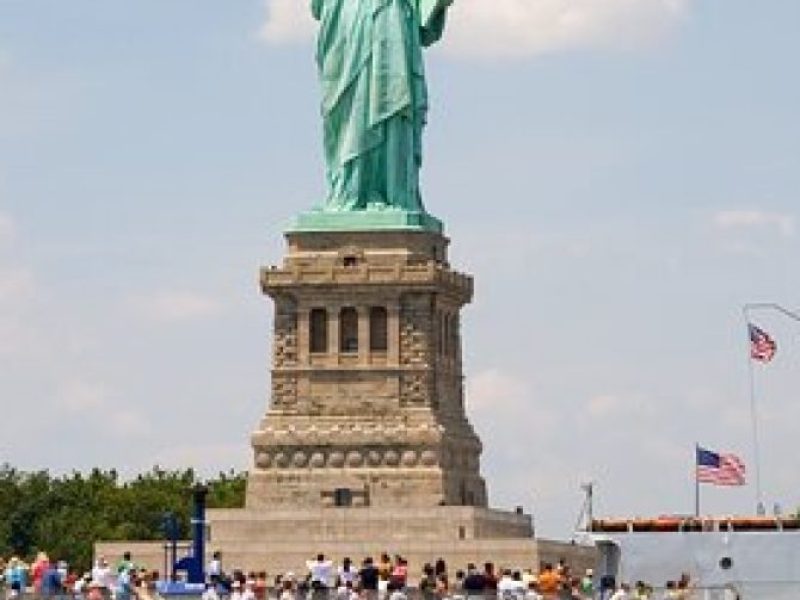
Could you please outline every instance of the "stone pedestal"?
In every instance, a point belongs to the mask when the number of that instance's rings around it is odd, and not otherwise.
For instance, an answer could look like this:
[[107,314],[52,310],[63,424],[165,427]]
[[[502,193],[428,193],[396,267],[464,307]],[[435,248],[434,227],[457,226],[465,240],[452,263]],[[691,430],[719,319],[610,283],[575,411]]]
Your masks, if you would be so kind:
[[406,231],[342,233],[296,232],[287,234],[288,252],[282,266],[263,270],[261,280],[263,289],[275,303],[275,321],[271,403],[252,438],[255,465],[248,482],[247,508],[263,510],[316,509],[333,506],[388,507],[487,506],[486,488],[478,469],[481,444],[465,416],[461,364],[460,310],[472,297],[472,279],[451,269],[447,262],[447,240],[438,233]]
[[263,269],[260,284],[275,306],[271,397],[268,409],[252,436],[253,458],[244,510],[210,511],[210,547],[222,549],[232,563],[249,568],[300,569],[306,559],[321,551],[336,556],[361,557],[386,551],[403,554],[422,564],[440,556],[470,560],[501,560],[501,549],[507,558],[532,560],[536,553],[530,516],[487,509],[487,489],[480,473],[481,444],[465,415],[459,311],[472,299],[473,279],[450,268],[446,237],[429,231],[323,232],[293,231],[286,234],[288,249],[282,265]]

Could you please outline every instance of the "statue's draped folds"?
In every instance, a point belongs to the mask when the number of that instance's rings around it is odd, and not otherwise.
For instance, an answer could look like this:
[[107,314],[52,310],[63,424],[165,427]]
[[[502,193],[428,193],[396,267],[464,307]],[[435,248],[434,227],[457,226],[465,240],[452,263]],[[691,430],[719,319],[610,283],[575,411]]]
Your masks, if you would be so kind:
[[324,147],[327,171],[328,194],[323,211],[353,211],[377,208],[395,208],[411,211],[423,211],[419,187],[419,170],[422,158],[421,137],[427,110],[427,92],[421,48],[437,41],[443,32],[446,7],[452,0],[312,0],[312,12],[320,22],[317,56],[323,95]]

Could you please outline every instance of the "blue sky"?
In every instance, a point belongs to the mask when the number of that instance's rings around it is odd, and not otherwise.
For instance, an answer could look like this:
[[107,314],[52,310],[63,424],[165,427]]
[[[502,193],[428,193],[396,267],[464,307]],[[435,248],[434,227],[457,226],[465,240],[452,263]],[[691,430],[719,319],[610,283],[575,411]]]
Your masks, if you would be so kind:
[[[745,302],[767,300],[800,308],[798,214],[800,191],[800,88],[794,57],[800,55],[800,4],[789,0],[508,0],[457,0],[445,41],[427,55],[433,109],[425,139],[424,194],[428,209],[446,222],[454,266],[476,276],[476,299],[463,315],[469,409],[485,445],[483,467],[496,505],[529,507],[544,535],[567,536],[581,504],[580,482],[595,479],[599,514],[622,515],[691,511],[693,442],[741,453],[752,467],[746,351],[741,309]],[[0,0],[0,391],[5,415],[0,457],[18,466],[62,470],[103,465],[134,471],[155,464],[196,466],[204,471],[249,466],[247,437],[266,407],[271,305],[258,294],[257,269],[280,260],[282,227],[323,193],[318,95],[313,59],[312,26],[297,0],[87,2]],[[765,499],[789,509],[800,504],[795,454],[800,326],[767,311],[756,319],[776,336],[781,351],[773,364],[757,369]],[[704,490],[704,506],[715,513],[752,511],[754,491],[750,486],[737,490]]]

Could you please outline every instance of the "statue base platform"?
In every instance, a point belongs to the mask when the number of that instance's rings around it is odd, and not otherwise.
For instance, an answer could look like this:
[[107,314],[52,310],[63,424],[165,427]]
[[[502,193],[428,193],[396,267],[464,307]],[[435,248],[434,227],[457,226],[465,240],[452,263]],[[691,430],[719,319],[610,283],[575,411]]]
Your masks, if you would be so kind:
[[249,570],[257,570],[267,564],[272,571],[305,573],[305,562],[322,552],[339,562],[346,555],[358,563],[369,554],[377,560],[381,552],[399,553],[408,559],[413,576],[419,573],[423,564],[442,557],[461,568],[469,561],[502,560],[503,564],[536,564],[536,545],[530,516],[520,514],[473,507],[441,507],[404,507],[382,508],[370,507],[332,508],[313,510],[210,510],[208,516],[210,527],[209,548],[222,551],[226,561]]
[[[381,552],[401,555],[408,560],[411,583],[416,584],[424,564],[443,558],[451,568],[451,576],[470,562],[481,565],[493,561],[497,567],[522,568],[537,568],[541,561],[554,563],[564,557],[577,573],[595,565],[595,548],[563,542],[534,539],[531,516],[517,512],[462,506],[440,506],[435,507],[363,507],[289,510],[213,509],[208,511],[208,552],[221,551],[225,569],[237,568],[256,572],[266,569],[270,576],[290,571],[302,578],[307,573],[306,562],[322,552],[339,564],[347,555],[359,566],[364,557],[371,556],[377,561]],[[96,545],[95,553],[114,561],[124,550],[132,551],[135,562],[153,569],[162,568],[164,557],[163,541],[137,544],[106,542]]]
[[409,211],[401,209],[387,208],[370,208],[363,210],[337,211],[314,210],[299,214],[287,232],[376,231],[395,230],[432,232],[442,234],[444,228],[440,220],[423,211]]
[[[238,510],[209,510],[210,538],[206,540],[208,552],[221,551],[225,570],[240,568],[246,572],[266,570],[270,577],[291,571],[302,579],[307,573],[307,562],[321,552],[340,565],[344,557],[350,557],[358,567],[367,555],[377,560],[382,552],[401,555],[409,561],[409,584],[417,586],[423,565],[441,558],[446,561],[452,578],[457,569],[464,569],[468,563],[482,564],[492,561],[497,568],[528,569],[537,570],[541,563],[565,560],[575,573],[583,573],[586,568],[596,568],[597,552],[593,546],[531,537],[530,521],[512,513],[455,507],[438,507],[431,509],[395,509],[391,514],[361,509],[332,510],[327,514],[280,511],[271,515],[262,511]],[[120,560],[124,552],[131,552],[136,564],[155,570],[164,569],[165,551],[163,541],[137,542],[96,542],[94,556],[104,556],[113,564]]]

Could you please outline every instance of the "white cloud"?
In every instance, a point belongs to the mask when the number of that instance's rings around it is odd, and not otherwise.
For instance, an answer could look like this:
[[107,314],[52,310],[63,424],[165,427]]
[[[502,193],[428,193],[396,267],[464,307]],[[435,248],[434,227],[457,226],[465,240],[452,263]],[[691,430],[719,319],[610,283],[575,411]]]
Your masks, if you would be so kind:
[[646,419],[658,416],[653,401],[640,395],[610,394],[600,394],[590,398],[585,404],[585,411],[581,416],[600,421],[605,419],[613,421],[623,415],[640,419]]
[[715,213],[712,218],[713,225],[719,230],[741,230],[745,229],[758,230],[775,230],[784,237],[793,237],[796,232],[795,216],[789,214],[756,210],[726,210]]
[[577,48],[601,46],[619,48],[647,45],[660,39],[688,10],[689,0],[458,0],[451,14],[448,51],[468,56],[530,56]]
[[267,12],[267,18],[259,32],[259,37],[268,42],[278,44],[307,41],[312,38],[314,33],[314,22],[310,10],[310,3],[302,0],[264,0]]
[[470,407],[476,411],[491,410],[496,410],[498,406],[517,406],[524,403],[528,394],[528,387],[526,383],[509,374],[503,372],[496,368],[492,368],[479,373],[469,379],[468,384],[468,402]]
[[221,304],[215,299],[192,291],[160,291],[147,296],[134,298],[131,302],[135,310],[148,319],[170,322],[189,320],[214,316],[222,310]]
[[[0,248],[5,245],[9,244],[14,241],[16,233],[16,225],[13,219],[7,214],[0,212]],[[0,55],[0,61],[3,59]]]
[[145,435],[151,431],[151,427],[141,414],[125,408],[124,410],[113,412],[108,416],[108,421],[111,431],[117,435],[124,437],[135,437]]
[[62,385],[59,395],[59,405],[70,412],[81,413],[96,411],[105,406],[108,394],[105,385],[94,382],[90,382],[79,380],[71,380]]
[[16,239],[16,223],[10,215],[0,212],[0,305],[5,313],[12,307],[19,308],[32,296],[34,287],[34,279],[32,271],[25,266],[20,264],[14,255],[14,243]]
[[33,274],[30,270],[24,267],[15,265],[5,267],[0,265],[0,306],[17,305],[21,304],[26,299],[31,297],[35,286]]
[[37,299],[37,286],[33,271],[15,256],[16,227],[14,219],[10,215],[0,212],[0,355],[8,358],[29,355],[39,340],[37,328],[32,324],[32,308]]
[[619,396],[607,394],[596,396],[590,399],[587,404],[587,411],[589,415],[594,418],[603,418],[617,413],[622,407],[622,402]]
[[536,413],[537,426],[554,431],[560,420],[560,416],[554,407],[545,406],[537,399],[533,384],[515,375],[496,368],[491,368],[478,373],[467,380],[466,401],[468,411],[473,414],[475,423],[493,423],[506,422],[512,428],[520,424],[517,420],[520,414]]
[[124,438],[142,436],[147,434],[151,431],[151,427],[141,412],[124,407],[119,396],[111,391],[105,383],[93,380],[74,378],[60,384],[57,394],[57,404],[62,410],[77,416],[93,430]]
[[34,274],[27,267],[15,264],[9,265],[0,264],[0,356],[6,359],[17,359],[28,358],[38,354],[44,339],[39,327],[34,323],[36,316],[32,309],[37,300]]
[[[448,53],[465,56],[530,56],[582,47],[637,47],[658,41],[687,13],[691,0],[456,0],[450,12],[446,48]],[[313,37],[314,25],[307,2],[296,0],[266,0],[267,19],[260,32],[260,37],[271,43],[282,43],[304,41]]]
[[467,379],[466,406],[469,418],[486,446],[486,456],[489,466],[499,459],[503,462],[514,465],[527,464],[529,449],[525,444],[520,444],[519,440],[531,435],[532,428],[535,428],[537,440],[549,439],[559,431],[564,415],[557,406],[545,404],[536,392],[534,384],[514,373],[507,372],[497,368],[489,368]]

